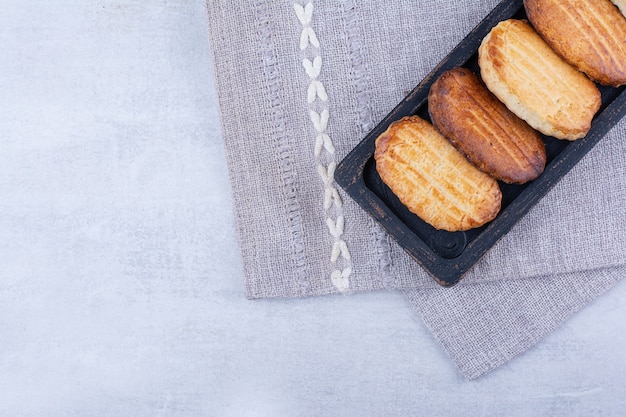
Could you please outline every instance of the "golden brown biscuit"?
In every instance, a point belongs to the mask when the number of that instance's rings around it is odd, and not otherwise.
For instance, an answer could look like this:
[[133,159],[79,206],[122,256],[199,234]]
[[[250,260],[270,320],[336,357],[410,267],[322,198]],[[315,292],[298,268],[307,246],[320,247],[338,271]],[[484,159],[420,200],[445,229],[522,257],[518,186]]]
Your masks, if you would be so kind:
[[626,84],[626,19],[609,0],[523,0],[528,18],[536,30],[555,52],[576,68],[601,84],[615,86]]
[[484,84],[470,71],[464,68],[455,68],[442,74],[431,87],[428,98],[428,108],[433,125],[459,150],[475,165],[482,171],[504,182],[521,184],[534,179],[543,172],[546,162],[545,146],[539,134],[526,123],[514,114],[488,90]]
[[476,168],[426,121],[416,116],[411,116],[392,123],[386,131],[377,138],[375,156],[376,168],[383,181],[409,210],[437,229],[452,231],[466,230],[480,226],[494,219],[500,210],[502,195],[496,180]]
[[626,15],[626,0],[611,0],[619,9],[623,15]]
[[526,21],[511,19],[497,24],[483,40],[479,50],[479,63],[482,79],[490,90],[514,113],[540,132],[561,139],[574,140],[585,136],[590,128],[593,117],[600,107],[601,103],[600,92],[593,82],[558,56]]

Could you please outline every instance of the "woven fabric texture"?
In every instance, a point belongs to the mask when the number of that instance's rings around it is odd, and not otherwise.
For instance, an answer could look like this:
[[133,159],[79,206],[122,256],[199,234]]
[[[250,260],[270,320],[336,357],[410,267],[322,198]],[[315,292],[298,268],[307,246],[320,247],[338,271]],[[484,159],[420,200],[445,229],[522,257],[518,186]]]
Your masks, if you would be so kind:
[[334,169],[339,162],[496,5],[496,0],[418,1],[242,1],[208,0],[208,17],[222,121],[245,272],[245,290],[248,298],[293,297],[401,288],[466,378],[475,378],[523,351],[622,277],[626,262],[626,233],[623,221],[626,208],[626,123],[620,122],[599,144],[452,289],[442,288],[334,183]]

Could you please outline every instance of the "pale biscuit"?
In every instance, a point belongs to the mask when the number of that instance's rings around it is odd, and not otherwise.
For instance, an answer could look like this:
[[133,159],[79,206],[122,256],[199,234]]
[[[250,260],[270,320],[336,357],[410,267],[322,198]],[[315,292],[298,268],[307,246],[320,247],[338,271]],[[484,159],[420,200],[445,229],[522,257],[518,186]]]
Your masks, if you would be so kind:
[[593,117],[600,107],[601,103],[600,92],[593,82],[558,56],[526,21],[511,19],[498,23],[483,40],[479,50],[479,63],[482,79],[490,90],[514,113],[540,132],[561,139],[573,140],[584,137],[590,129]]
[[387,130],[377,138],[375,154],[376,168],[382,180],[410,211],[435,228],[450,231],[466,230],[481,226],[495,218],[500,209],[502,195],[496,180],[476,168],[459,152],[428,122],[416,116],[409,116],[391,124]]

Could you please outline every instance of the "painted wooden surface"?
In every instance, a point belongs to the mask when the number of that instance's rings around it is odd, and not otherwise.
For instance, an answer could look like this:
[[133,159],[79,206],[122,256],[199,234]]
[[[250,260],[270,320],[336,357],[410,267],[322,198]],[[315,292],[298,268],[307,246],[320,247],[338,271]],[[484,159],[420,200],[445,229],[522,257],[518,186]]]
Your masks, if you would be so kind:
[[519,0],[508,0],[502,2],[470,33],[406,96],[338,165],[335,179],[359,205],[384,227],[387,232],[442,286],[452,286],[459,282],[468,271],[536,204],[583,158],[626,113],[626,96],[624,87],[614,88],[597,85],[602,95],[602,107],[595,116],[590,130],[584,138],[572,142],[541,135],[546,146],[547,164],[544,172],[536,179],[523,185],[499,183],[503,196],[501,209],[496,218],[484,226],[462,232],[449,232],[435,229],[408,210],[383,182],[376,171],[374,159],[375,141],[394,122],[406,116],[417,115],[430,122],[427,98],[432,84],[446,71],[458,67],[465,67],[479,76],[478,49],[483,39],[497,23],[511,18],[526,19],[523,2]]
[[619,286],[581,312],[535,348],[500,369],[473,382],[464,382],[400,293],[381,293],[293,300],[247,301],[243,295],[243,282],[213,81],[203,0],[117,0],[83,1],[5,0],[0,11],[0,243],[0,416],[469,416],[620,416],[626,408],[626,283]]

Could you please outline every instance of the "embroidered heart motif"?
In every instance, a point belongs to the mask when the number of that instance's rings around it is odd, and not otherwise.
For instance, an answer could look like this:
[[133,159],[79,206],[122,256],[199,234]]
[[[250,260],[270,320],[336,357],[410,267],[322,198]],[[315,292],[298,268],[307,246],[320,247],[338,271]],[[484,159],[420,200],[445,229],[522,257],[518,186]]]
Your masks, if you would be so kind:
[[[323,204],[328,230],[333,239],[330,261],[336,266],[330,276],[333,286],[343,293],[350,291],[351,257],[347,243],[343,240],[345,218],[342,210],[343,202],[335,183],[334,176],[337,165],[333,158],[336,151],[330,136],[326,131],[329,120],[328,95],[324,86],[318,79],[321,72],[322,62],[319,39],[311,26],[313,10],[313,5],[310,1],[304,6],[300,4],[294,4],[295,13],[302,26],[300,38],[300,48],[303,52],[302,65],[310,81],[307,91],[307,100],[309,104],[310,119],[316,132],[314,151],[319,175],[324,185],[324,197]],[[322,159],[322,153],[325,149],[327,154]],[[343,265],[339,265],[340,257]],[[314,49],[308,49],[311,45]],[[315,103],[318,97],[320,101]]]
[[321,133],[325,131],[328,125],[329,113],[327,109],[324,109],[320,114],[313,110],[310,111],[310,117],[313,124],[317,132]]
[[294,4],[294,9],[297,16],[299,20],[302,25],[308,25],[312,19],[313,9],[313,4],[309,2],[305,7],[299,4]]
[[313,103],[318,96],[322,101],[328,101],[328,96],[326,92],[325,88],[321,82],[317,80],[312,80],[307,91],[307,97],[308,103]]
[[312,61],[306,58],[303,61],[303,66],[306,70],[307,74],[310,78],[315,79],[319,76],[321,70],[322,62],[322,58],[318,55]]
[[346,292],[349,288],[349,280],[348,278],[351,273],[351,268],[347,268],[342,271],[338,270],[333,271],[331,275],[331,279],[333,284],[338,290],[342,292]]
[[329,154],[334,155],[336,150],[329,135],[325,133],[321,133],[317,135],[316,140],[314,151],[316,157],[320,157],[322,149],[325,149]]
[[329,218],[328,217],[326,221],[330,234],[336,238],[340,238],[343,233],[344,229],[344,218],[343,216],[339,216],[336,222]]
[[340,255],[346,260],[350,260],[351,256],[346,243],[344,240],[339,240],[334,243],[331,255],[331,262],[334,263],[337,261]]
[[315,33],[311,27],[305,27],[302,31],[300,39],[300,46],[301,50],[305,50],[311,43],[315,48],[319,48],[320,44],[318,39]]

